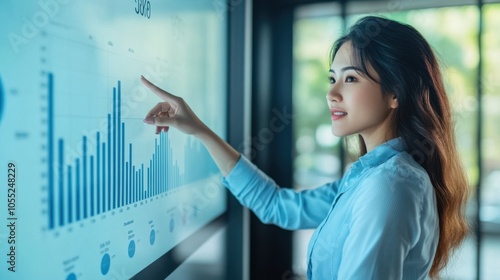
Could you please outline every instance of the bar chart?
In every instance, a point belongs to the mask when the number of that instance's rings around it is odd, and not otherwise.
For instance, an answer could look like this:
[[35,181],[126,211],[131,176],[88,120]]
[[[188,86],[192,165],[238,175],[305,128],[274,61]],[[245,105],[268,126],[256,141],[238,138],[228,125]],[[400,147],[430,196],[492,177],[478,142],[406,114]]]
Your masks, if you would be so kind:
[[[209,174],[216,174],[218,170],[214,163],[210,164],[210,156],[204,147],[198,142],[190,138],[184,148],[184,165],[181,172],[180,163],[174,158],[170,139],[167,133],[162,131],[155,140],[154,147],[154,152],[147,163],[134,164],[133,156],[134,148],[133,143],[126,143],[126,125],[121,119],[121,82],[117,81],[116,86],[112,90],[112,105],[111,112],[107,114],[107,130],[102,134],[98,130],[95,135],[95,139],[90,139],[86,136],[82,136],[81,156],[70,162],[64,162],[65,156],[64,152],[65,142],[63,138],[55,139],[54,126],[54,89],[55,77],[51,72],[47,74],[48,96],[47,100],[48,138],[48,161],[55,164],[48,164],[48,228],[53,229],[96,216],[106,212],[163,194],[187,184],[201,180]],[[94,145],[95,154],[88,153],[89,145]]]
[[[223,138],[227,133],[227,61],[226,22],[214,11],[211,1],[182,2],[154,1],[154,11],[150,19],[136,15],[133,6],[117,0],[103,1],[24,1],[22,5],[12,0],[2,1],[0,14],[4,20],[0,28],[3,34],[16,34],[25,41],[0,41],[0,50],[3,55],[0,65],[0,144],[0,178],[7,178],[8,166],[15,166],[15,204],[9,205],[7,188],[0,192],[0,219],[6,222],[15,218],[15,244],[1,247],[0,279],[38,279],[41,275],[48,279],[129,279],[166,255],[173,254],[194,235],[205,234],[205,227],[223,215],[227,208],[227,193],[221,182],[221,175],[206,149],[198,140],[175,129],[155,134],[155,127],[144,124],[143,118],[154,105],[161,101],[140,82],[141,74],[158,85],[184,98],[203,121]],[[5,225],[0,231],[0,245],[11,232]],[[6,261],[11,251],[17,258],[10,263]],[[34,31],[25,38],[23,31]]]

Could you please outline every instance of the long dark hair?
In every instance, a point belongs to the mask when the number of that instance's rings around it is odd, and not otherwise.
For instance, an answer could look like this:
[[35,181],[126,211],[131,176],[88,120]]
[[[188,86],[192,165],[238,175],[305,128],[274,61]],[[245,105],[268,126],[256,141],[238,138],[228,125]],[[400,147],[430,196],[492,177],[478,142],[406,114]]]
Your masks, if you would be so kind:
[[[420,33],[411,26],[381,17],[369,16],[361,19],[349,30],[348,34],[337,40],[331,50],[330,56],[331,62],[342,44],[350,41],[353,52],[353,63],[362,69],[367,76],[375,81],[368,70],[369,64],[379,76],[379,83],[384,94],[392,94],[398,99],[398,107],[395,112],[393,130],[396,137],[401,137],[407,146],[407,150],[420,165],[427,171],[436,193],[440,232],[438,247],[429,273],[432,278],[437,278],[440,270],[447,264],[450,254],[465,238],[468,228],[465,219],[465,206],[468,196],[468,183],[456,148],[451,111],[438,62],[430,46]],[[366,154],[366,145],[360,136],[360,152]]]

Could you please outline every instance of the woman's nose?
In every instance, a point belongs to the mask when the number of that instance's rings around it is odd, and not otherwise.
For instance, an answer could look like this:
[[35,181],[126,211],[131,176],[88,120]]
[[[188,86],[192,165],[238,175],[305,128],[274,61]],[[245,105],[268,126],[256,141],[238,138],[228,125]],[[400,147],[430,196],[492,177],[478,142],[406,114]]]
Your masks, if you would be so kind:
[[332,102],[340,102],[342,99],[342,97],[339,91],[339,90],[338,86],[334,84],[334,85],[331,86],[326,95],[327,101]]

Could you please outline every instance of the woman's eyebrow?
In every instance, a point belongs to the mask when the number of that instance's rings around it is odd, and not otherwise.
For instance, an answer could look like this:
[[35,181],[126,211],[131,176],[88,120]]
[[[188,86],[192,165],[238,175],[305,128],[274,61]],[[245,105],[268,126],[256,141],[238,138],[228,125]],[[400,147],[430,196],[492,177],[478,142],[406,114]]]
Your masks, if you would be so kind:
[[[363,73],[363,70],[358,67],[354,66],[348,66],[341,68],[341,70],[339,71],[343,72],[347,70],[355,70],[357,72]],[[329,72],[335,74],[336,74],[334,70],[332,69],[330,69]]]

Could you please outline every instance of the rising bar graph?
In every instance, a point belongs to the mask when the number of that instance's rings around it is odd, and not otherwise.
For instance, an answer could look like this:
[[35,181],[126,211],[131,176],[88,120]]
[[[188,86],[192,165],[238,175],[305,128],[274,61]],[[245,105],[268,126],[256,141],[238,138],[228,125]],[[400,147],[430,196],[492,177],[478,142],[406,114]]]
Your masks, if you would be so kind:
[[[81,280],[130,279],[144,271],[153,273],[159,260],[173,269],[180,264],[171,257],[194,237],[210,241],[214,226],[219,227],[227,210],[227,192],[221,181],[221,175],[206,149],[198,140],[175,129],[155,135],[155,128],[143,123],[143,116],[160,100],[139,82],[141,74],[156,84],[183,97],[202,120],[223,138],[227,133],[228,62],[227,17],[213,9],[212,1],[150,1],[154,11],[149,19],[135,13],[133,4],[117,0],[57,1],[23,1],[5,0],[0,3],[1,32],[10,35],[0,42],[0,131],[0,174],[5,187],[0,193],[0,219],[5,223],[0,229],[0,243],[11,240],[8,246],[0,246],[0,279],[56,279]],[[7,189],[7,178],[15,178],[14,188]],[[191,71],[190,65],[197,65],[197,71]]]
[[[214,163],[208,165],[204,159],[209,158],[209,154],[200,143],[189,138],[184,146],[184,157],[182,169],[179,161],[174,158],[171,140],[167,133],[162,132],[155,138],[154,151],[150,156],[149,163],[135,163],[133,158],[134,148],[133,143],[126,143],[126,125],[121,118],[121,82],[117,81],[116,86],[112,90],[112,105],[111,112],[106,114],[107,122],[106,136],[97,131],[92,140],[86,136],[82,136],[81,155],[72,162],[64,162],[65,139],[61,137],[56,140],[54,126],[54,115],[55,107],[54,100],[55,76],[50,72],[47,79],[48,99],[47,115],[48,125],[48,160],[57,164],[48,164],[48,195],[47,200],[48,228],[52,230],[69,224],[87,219],[116,209],[125,206],[133,205],[141,201],[166,193],[187,184],[206,178],[207,174],[217,174],[217,169]],[[92,150],[89,145],[95,146]],[[91,150],[96,152],[91,154]]]

